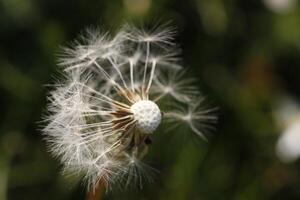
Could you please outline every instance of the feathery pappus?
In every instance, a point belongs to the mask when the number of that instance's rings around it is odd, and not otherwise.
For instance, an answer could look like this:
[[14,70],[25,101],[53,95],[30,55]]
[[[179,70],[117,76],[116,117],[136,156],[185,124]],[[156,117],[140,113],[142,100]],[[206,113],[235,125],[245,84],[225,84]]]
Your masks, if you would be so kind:
[[187,125],[186,132],[190,131],[204,138],[203,131],[210,128],[216,118],[212,113],[213,109],[207,109],[202,106],[203,98],[195,85],[194,79],[186,76],[185,71],[178,61],[177,57],[179,49],[175,43],[173,38],[175,31],[171,28],[158,27],[150,31],[141,30],[127,23],[113,36],[95,29],[87,29],[81,37],[64,49],[58,64],[63,68],[63,79],[56,83],[49,95],[48,114],[45,118],[47,125],[42,129],[50,150],[55,157],[59,158],[64,167],[64,171],[83,175],[89,189],[93,188],[100,180],[109,186],[117,182],[123,183],[127,186],[133,183],[141,184],[142,177],[147,175],[144,168],[146,166],[141,160],[147,153],[151,140],[151,136],[162,122],[171,127],[176,127],[183,124]]

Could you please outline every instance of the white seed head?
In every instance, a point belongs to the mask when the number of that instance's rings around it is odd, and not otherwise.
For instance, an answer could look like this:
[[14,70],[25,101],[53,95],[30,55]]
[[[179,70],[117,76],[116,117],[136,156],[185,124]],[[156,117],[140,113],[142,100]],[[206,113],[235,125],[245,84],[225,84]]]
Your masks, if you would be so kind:
[[134,117],[137,121],[137,127],[141,132],[149,134],[154,132],[159,125],[161,121],[161,113],[159,107],[152,101],[146,100],[142,100],[135,103],[131,106],[131,111],[133,112],[134,116]]
[[46,124],[44,132],[49,148],[55,157],[59,158],[64,167],[64,171],[76,174],[83,174],[88,187],[92,189],[101,181],[109,187],[113,184],[124,183],[126,186],[135,182],[139,185],[144,177],[145,165],[141,161],[147,153],[151,143],[150,134],[154,133],[162,120],[168,124],[164,131],[183,125],[184,132],[189,130],[204,138],[203,132],[211,127],[209,122],[215,121],[215,117],[210,114],[213,109],[202,109],[202,98],[192,79],[186,77],[183,69],[177,61],[178,49],[173,40],[174,30],[169,28],[165,29],[157,28],[148,32],[144,30],[140,30],[130,25],[124,25],[114,37],[108,33],[102,33],[97,29],[90,29],[70,46],[65,48],[59,61],[64,71],[64,79],[57,82],[49,95],[48,116],[44,117]]

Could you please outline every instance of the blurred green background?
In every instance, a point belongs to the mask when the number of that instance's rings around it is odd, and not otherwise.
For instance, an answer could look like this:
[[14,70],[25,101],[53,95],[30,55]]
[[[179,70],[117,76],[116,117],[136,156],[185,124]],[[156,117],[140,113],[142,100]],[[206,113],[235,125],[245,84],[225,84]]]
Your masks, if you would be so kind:
[[53,83],[53,76],[57,74],[56,57],[60,45],[64,45],[71,41],[87,26],[99,26],[105,30],[115,31],[122,23],[127,21],[140,25],[150,25],[169,21],[179,30],[175,40],[181,45],[184,65],[190,68],[199,81],[199,87],[207,97],[209,104],[218,107],[219,120],[215,131],[211,135],[208,143],[180,131],[169,134],[162,134],[156,139],[146,160],[154,167],[159,170],[153,183],[145,184],[143,189],[133,189],[124,192],[118,191],[107,193],[103,199],[113,199],[208,200],[230,199],[228,200],[300,199],[300,163],[296,158],[288,162],[276,154],[276,145],[279,137],[295,120],[298,113],[297,105],[300,100],[300,2],[294,0],[105,0],[0,0],[0,199],[18,200],[53,199],[85,199],[84,185],[73,178],[67,178],[61,175],[59,163],[49,155],[39,129],[42,116],[45,111],[47,88],[45,84]]

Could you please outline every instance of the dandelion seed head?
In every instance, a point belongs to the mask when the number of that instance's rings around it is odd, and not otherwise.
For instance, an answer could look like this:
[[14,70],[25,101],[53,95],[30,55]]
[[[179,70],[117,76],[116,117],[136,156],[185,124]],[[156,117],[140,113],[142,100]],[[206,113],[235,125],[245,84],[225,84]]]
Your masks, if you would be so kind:
[[129,186],[132,182],[142,186],[142,179],[151,180],[148,175],[151,168],[141,161],[146,156],[151,143],[151,136],[156,134],[159,125],[165,120],[167,129],[183,125],[188,126],[187,132],[193,132],[204,138],[205,131],[211,129],[211,125],[217,118],[212,114],[214,109],[207,109],[202,106],[203,99],[194,82],[190,77],[186,77],[185,69],[178,63],[178,49],[173,41],[174,29],[157,27],[150,31],[142,30],[126,23],[114,37],[97,29],[89,29],[77,40],[64,49],[59,60],[59,65],[63,68],[64,75],[60,81],[53,86],[53,90],[49,94],[48,115],[44,118],[47,124],[43,130],[49,149],[53,155],[59,159],[63,166],[63,171],[67,174],[76,175],[83,174],[87,187],[91,189],[96,186],[99,181],[104,182],[108,189],[117,183]]

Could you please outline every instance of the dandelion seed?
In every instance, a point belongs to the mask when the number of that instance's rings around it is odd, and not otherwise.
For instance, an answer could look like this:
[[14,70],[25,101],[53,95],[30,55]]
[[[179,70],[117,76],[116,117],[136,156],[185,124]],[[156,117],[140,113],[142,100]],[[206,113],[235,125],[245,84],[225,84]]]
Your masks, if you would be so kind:
[[[48,109],[49,113],[46,119],[47,125],[44,129],[44,133],[48,142],[49,148],[55,157],[59,158],[64,167],[64,171],[75,174],[83,174],[88,187],[93,188],[101,179],[108,187],[116,182],[124,183],[127,187],[131,183],[136,183],[141,186],[142,178],[147,176],[145,164],[141,160],[147,153],[150,142],[150,137],[157,129],[164,117],[167,122],[176,126],[181,122],[189,126],[191,131],[204,138],[204,132],[216,118],[210,114],[212,110],[202,109],[202,98],[191,78],[185,78],[184,70],[178,63],[176,57],[178,50],[173,41],[174,30],[170,29],[162,30],[158,28],[149,33],[144,30],[140,30],[130,25],[125,25],[113,38],[107,33],[102,34],[98,29],[88,29],[79,40],[65,48],[59,62],[65,72],[64,80],[54,86],[54,90],[50,92]],[[170,98],[173,106],[171,110],[162,110],[161,105],[170,103]]]

